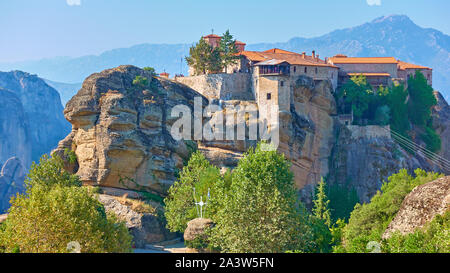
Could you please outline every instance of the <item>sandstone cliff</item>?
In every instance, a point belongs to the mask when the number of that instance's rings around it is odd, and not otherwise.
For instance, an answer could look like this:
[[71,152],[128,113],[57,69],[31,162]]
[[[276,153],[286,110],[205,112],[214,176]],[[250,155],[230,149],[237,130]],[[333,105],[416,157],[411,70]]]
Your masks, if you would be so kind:
[[417,187],[410,192],[404,199],[400,208],[395,217],[391,222],[383,235],[383,238],[388,238],[393,232],[398,231],[402,234],[412,233],[415,229],[423,227],[427,223],[431,221],[437,214],[443,214],[450,209],[450,176],[444,177]]
[[[188,106],[192,108],[194,96],[199,96],[195,91],[166,79],[160,78],[155,78],[148,72],[133,66],[120,66],[94,74],[86,79],[78,93],[68,102],[64,111],[65,117],[72,125],[72,131],[65,139],[60,142],[55,152],[63,155],[64,149],[71,149],[76,153],[79,167],[75,170],[85,184],[128,189],[155,191],[161,194],[165,193],[175,179],[177,170],[183,167],[183,160],[188,160],[189,150],[184,140],[176,141],[170,135],[170,127],[179,117],[171,117],[171,111],[174,106],[179,104]],[[146,77],[150,83],[147,87],[138,87],[132,83],[136,76]]]
[[[194,97],[202,95],[185,85],[163,78],[154,77],[148,87],[136,87],[133,82],[137,75],[151,79],[152,75],[145,71],[133,66],[121,66],[94,74],[85,80],[81,89],[68,103],[64,112],[67,119],[72,125],[72,131],[59,145],[56,152],[63,154],[64,149],[72,149],[78,157],[78,165],[73,169],[86,184],[125,189],[146,190],[164,194],[173,182],[184,161],[188,159],[190,143],[183,141],[175,141],[170,134],[170,127],[177,118],[170,118],[170,110],[176,105],[186,105],[192,110]],[[377,126],[370,127],[344,126],[335,120],[336,106],[330,81],[315,81],[305,76],[296,78],[290,91],[291,102],[289,111],[280,112],[280,140],[279,151],[284,153],[292,162],[296,185],[300,190],[299,195],[305,203],[310,203],[315,185],[322,177],[328,177],[330,183],[337,183],[356,188],[361,201],[366,202],[380,189],[383,180],[403,167],[411,171],[417,168],[437,171],[437,168],[421,157],[415,157],[405,152],[391,138],[387,130]],[[220,167],[233,168],[246,150],[251,146],[255,145],[257,141],[198,141],[198,147],[212,163]],[[229,100],[219,100],[211,98],[225,109],[227,105],[239,106],[256,105],[255,101]],[[203,96],[203,106],[207,105],[207,100]],[[234,90],[222,90],[232,94]]]
[[[16,99],[12,99],[10,94],[7,95],[11,104],[2,104],[2,109],[0,109],[0,148],[0,162],[4,162],[7,159],[13,156],[18,156],[27,169],[32,160],[37,162],[43,153],[47,153],[54,149],[60,140],[70,132],[70,125],[64,118],[62,113],[63,109],[58,92],[49,86],[41,79],[34,75],[19,71],[12,72],[0,72],[0,87],[6,89],[15,95]],[[5,96],[6,92],[0,90],[0,100],[5,100]],[[31,152],[31,158],[27,154]],[[13,143],[13,145],[8,145],[8,143]],[[8,152],[2,152],[8,149]]]

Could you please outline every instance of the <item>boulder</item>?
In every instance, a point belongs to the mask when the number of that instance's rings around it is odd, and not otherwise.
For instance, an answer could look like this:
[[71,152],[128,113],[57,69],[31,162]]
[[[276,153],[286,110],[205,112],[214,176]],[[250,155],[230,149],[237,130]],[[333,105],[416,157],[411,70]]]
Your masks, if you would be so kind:
[[383,235],[383,238],[387,238],[391,236],[392,233],[398,231],[402,234],[412,233],[416,229],[422,227],[433,219],[438,214],[442,215],[448,210],[450,209],[450,175],[419,186],[415,188],[407,195],[403,201],[399,211],[388,227]]
[[20,160],[16,157],[12,157],[6,161],[1,169],[0,176],[0,213],[6,212],[10,206],[10,198],[18,193],[21,193],[25,191],[25,186],[24,182],[26,174],[25,175],[25,170],[22,165]]
[[[89,185],[146,191],[153,191],[163,195],[175,180],[178,170],[183,167],[183,162],[188,159],[190,153],[189,148],[184,140],[176,141],[171,137],[171,126],[179,117],[171,117],[171,111],[174,106],[181,105],[193,108],[194,97],[199,96],[205,100],[203,104],[207,103],[204,98],[193,90],[181,84],[175,83],[167,79],[154,77],[150,72],[128,65],[106,70],[100,73],[93,74],[86,79],[78,93],[68,102],[64,111],[65,117],[72,125],[72,132],[63,140],[59,144],[55,152],[60,155],[64,154],[65,148],[74,151],[78,161],[75,167],[67,168],[75,172],[85,184]],[[142,86],[133,83],[137,76],[146,77],[150,86]]]
[[212,220],[204,218],[195,218],[187,223],[187,227],[184,234],[184,240],[187,241],[191,241],[197,238],[199,238],[203,236],[206,229],[211,227],[214,225]]
[[126,225],[133,237],[133,241],[136,248],[145,248],[147,244],[165,241],[173,239],[176,237],[176,233],[171,233],[165,228],[165,224],[158,215],[158,213],[163,213],[156,210],[152,212],[147,212],[132,205],[135,200],[128,200],[124,197],[120,198],[103,194],[98,196],[100,202],[103,204],[107,212],[112,212],[116,214],[119,219],[126,222]]

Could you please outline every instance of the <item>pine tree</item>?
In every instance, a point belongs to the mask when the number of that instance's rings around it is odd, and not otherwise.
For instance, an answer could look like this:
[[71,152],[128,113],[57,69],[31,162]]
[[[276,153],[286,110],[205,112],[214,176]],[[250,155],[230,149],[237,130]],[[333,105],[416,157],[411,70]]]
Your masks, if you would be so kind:
[[313,200],[314,205],[313,210],[313,215],[319,219],[323,220],[328,227],[331,227],[331,215],[329,207],[330,200],[329,202],[327,195],[326,197],[326,186],[325,182],[322,177],[321,180],[317,187],[316,193],[315,200]]
[[235,55],[239,52],[238,51],[235,44],[236,40],[233,40],[233,36],[230,33],[228,29],[223,35],[221,40],[220,41],[219,50],[220,48],[221,58],[222,64],[225,69],[225,72],[227,72],[227,68],[229,65],[236,64],[239,57]]
[[210,46],[202,37],[198,43],[190,48],[190,56],[186,57],[186,61],[194,70],[196,74],[206,74],[211,68],[211,57],[213,50],[212,46]]

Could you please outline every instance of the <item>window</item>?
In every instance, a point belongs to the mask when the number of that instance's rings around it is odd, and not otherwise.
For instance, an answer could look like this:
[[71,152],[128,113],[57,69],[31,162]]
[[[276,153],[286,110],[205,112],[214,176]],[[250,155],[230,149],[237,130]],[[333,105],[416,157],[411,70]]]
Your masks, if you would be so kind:
[[307,67],[304,68],[304,73],[307,74]]
[[296,67],[294,66],[293,71],[295,74],[296,70]]
[[280,81],[280,86],[283,87],[284,85],[284,81]]
[[318,74],[318,68],[315,68],[315,74]]
[[271,100],[271,93],[267,93],[267,100]]

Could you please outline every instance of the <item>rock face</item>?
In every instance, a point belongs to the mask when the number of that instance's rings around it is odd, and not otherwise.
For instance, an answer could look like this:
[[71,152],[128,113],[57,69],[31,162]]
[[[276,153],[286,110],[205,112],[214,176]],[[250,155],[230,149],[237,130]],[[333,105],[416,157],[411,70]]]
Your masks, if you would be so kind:
[[[189,148],[184,141],[175,141],[170,134],[171,125],[180,117],[171,117],[171,109],[177,105],[184,105],[192,108],[194,96],[201,96],[193,90],[169,80],[160,78],[155,78],[148,72],[133,66],[121,66],[116,68],[103,71],[92,75],[85,80],[81,89],[67,104],[64,113],[66,118],[72,125],[72,132],[63,140],[59,144],[55,152],[62,154],[65,148],[73,150],[77,154],[78,166],[77,174],[85,184],[128,189],[154,191],[164,194],[174,181],[177,170],[183,167],[183,160],[187,160],[189,155]],[[150,83],[148,87],[140,87],[132,83],[137,76],[146,77]]]
[[206,229],[212,227],[213,225],[213,221],[209,219],[203,218],[195,218],[187,223],[187,227],[184,233],[184,240],[189,241],[191,241],[204,235]]
[[[32,160],[38,161],[42,154],[47,153],[56,147],[58,141],[68,134],[70,130],[70,124],[64,119],[63,110],[58,92],[49,86],[41,79],[34,75],[19,71],[11,72],[0,72],[0,87],[10,92],[0,91],[0,101],[8,101],[12,104],[1,104],[0,115],[0,162],[4,162],[7,159],[13,156],[17,156],[23,163],[26,168],[28,168]],[[12,142],[14,145],[7,145]],[[10,94],[13,93],[15,98]]]
[[395,142],[391,139],[390,134],[387,128],[376,126],[338,126],[337,131],[336,143],[330,160],[331,168],[329,176],[329,184],[335,184],[344,185],[348,188],[354,188],[356,191],[361,202],[369,202],[372,196],[381,188],[383,181],[386,181],[389,176],[401,169],[404,168],[412,172],[415,168],[421,168],[429,171],[436,170],[434,166],[430,165],[427,160],[420,157],[414,157],[406,152]]
[[25,178],[25,170],[22,165],[19,159],[14,157],[7,160],[1,169],[0,176],[0,214],[6,212],[10,206],[10,198],[19,192],[24,192],[25,188],[24,182]]
[[417,187],[408,194],[403,201],[400,209],[392,221],[383,235],[383,238],[388,238],[393,232],[398,231],[402,234],[412,233],[417,228],[423,227],[427,223],[431,221],[437,214],[443,214],[450,209],[450,176],[444,177]]
[[25,166],[29,166],[31,163],[31,149],[32,145],[28,121],[25,114],[20,98],[12,91],[0,88],[0,165],[13,156],[19,157]]
[[450,161],[450,107],[443,97],[439,92],[434,92],[435,96],[437,99],[438,103],[433,109],[433,115],[432,113],[433,121],[433,126],[436,131],[440,136],[442,145],[439,154],[444,158]]
[[145,248],[146,243],[147,244],[169,240],[175,238],[175,234],[167,231],[164,225],[158,217],[150,213],[142,213],[135,211],[130,207],[119,202],[116,197],[103,194],[99,195],[99,200],[105,207],[106,211],[114,212],[120,220],[125,221],[128,229],[133,237],[135,247],[140,248]]

